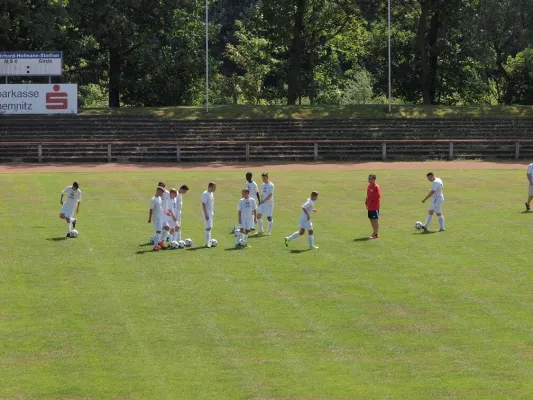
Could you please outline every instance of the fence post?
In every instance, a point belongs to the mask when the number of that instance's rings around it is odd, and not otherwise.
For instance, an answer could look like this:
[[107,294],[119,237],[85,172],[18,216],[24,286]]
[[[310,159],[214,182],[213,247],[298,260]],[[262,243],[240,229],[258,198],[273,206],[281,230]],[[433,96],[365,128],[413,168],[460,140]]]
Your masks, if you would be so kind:
[[515,145],[515,159],[519,160],[519,152],[520,146],[520,142],[516,142]]
[[314,143],[314,153],[313,157],[314,161],[318,161],[318,143]]
[[181,148],[179,144],[177,144],[176,147],[176,159],[177,163],[180,163],[181,161]]
[[454,156],[454,143],[455,142],[451,141],[449,143],[449,159],[452,160],[453,160]]
[[250,156],[250,144],[248,143],[246,143],[245,148],[245,159],[248,163]]
[[384,142],[382,144],[382,160],[385,161],[387,156],[387,144],[388,143]]
[[40,164],[43,160],[42,151],[42,144],[39,143],[38,146],[38,161]]
[[107,149],[107,162],[110,163],[111,163],[112,159],[112,147],[111,143],[109,143]]

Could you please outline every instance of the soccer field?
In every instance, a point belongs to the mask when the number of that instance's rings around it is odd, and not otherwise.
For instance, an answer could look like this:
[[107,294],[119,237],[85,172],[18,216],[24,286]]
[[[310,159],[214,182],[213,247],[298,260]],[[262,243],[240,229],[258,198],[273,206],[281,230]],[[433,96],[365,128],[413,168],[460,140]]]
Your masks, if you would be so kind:
[[[0,266],[0,399],[389,399],[533,399],[533,268],[532,235],[533,213],[523,213],[527,192],[525,169],[459,169],[433,170],[444,181],[446,232],[422,234],[414,229],[415,220],[425,221],[427,205],[420,202],[430,190],[425,164],[414,170],[397,170],[392,163],[389,170],[292,170],[290,166],[269,175],[276,188],[273,235],[249,238],[250,248],[234,249],[233,227],[245,170],[184,171],[162,168],[158,171],[0,174],[0,228],[2,235]],[[147,221],[150,201],[158,181],[163,179],[169,188],[187,184],[191,190],[184,196],[183,237],[193,238],[193,248],[153,252],[148,240],[153,233]],[[77,239],[65,239],[66,223],[58,218],[60,192],[77,178],[82,192]],[[317,251],[307,251],[307,235],[285,246],[283,239],[297,229],[302,205],[313,189],[320,193],[313,219]],[[382,192],[380,239],[366,240],[371,232],[364,205],[368,173],[375,173]],[[205,249],[199,198],[210,180],[216,181],[214,238],[218,239],[218,248]],[[252,169],[259,184],[261,170]],[[439,230],[436,217],[430,229]]]

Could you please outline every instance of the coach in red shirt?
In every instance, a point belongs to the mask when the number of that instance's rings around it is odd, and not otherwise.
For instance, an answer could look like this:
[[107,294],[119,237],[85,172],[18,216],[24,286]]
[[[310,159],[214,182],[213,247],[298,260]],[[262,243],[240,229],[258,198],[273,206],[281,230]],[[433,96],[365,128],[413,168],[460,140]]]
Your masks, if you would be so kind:
[[379,237],[379,217],[380,201],[381,193],[379,185],[376,184],[376,174],[370,174],[368,178],[369,184],[367,190],[367,195],[365,203],[368,211],[368,217],[373,228],[373,232],[369,239],[375,239]]

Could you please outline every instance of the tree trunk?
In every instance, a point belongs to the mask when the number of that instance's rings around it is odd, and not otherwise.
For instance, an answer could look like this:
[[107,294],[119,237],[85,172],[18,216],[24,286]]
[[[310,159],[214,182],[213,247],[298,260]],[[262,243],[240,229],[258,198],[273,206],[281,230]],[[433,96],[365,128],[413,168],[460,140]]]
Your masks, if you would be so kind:
[[439,102],[437,95],[437,82],[438,64],[438,60],[439,54],[436,45],[438,38],[439,29],[440,25],[440,13],[438,8],[431,17],[430,24],[430,29],[428,37],[429,53],[429,93],[431,104],[438,104]]
[[121,55],[119,49],[110,49],[109,52],[109,107],[114,108],[114,107],[119,108],[120,106],[120,86],[121,64]]
[[298,98],[300,86],[301,59],[302,45],[303,45],[302,40],[303,22],[306,3],[306,0],[296,0],[296,8],[294,17],[293,36],[290,59],[290,66],[288,76],[288,88],[287,105],[295,105]]
[[427,32],[427,28],[430,9],[429,0],[421,0],[421,13],[418,25],[416,41],[420,59],[421,75],[421,86],[420,88],[424,104],[431,104],[431,97],[430,93],[431,83],[431,77],[428,53]]

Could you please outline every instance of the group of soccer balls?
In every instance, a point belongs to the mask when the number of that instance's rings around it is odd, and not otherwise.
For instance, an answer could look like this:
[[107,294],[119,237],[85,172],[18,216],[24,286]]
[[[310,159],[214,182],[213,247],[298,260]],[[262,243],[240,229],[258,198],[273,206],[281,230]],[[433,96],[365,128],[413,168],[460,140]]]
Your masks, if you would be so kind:
[[[190,247],[194,244],[193,243],[192,239],[188,238],[187,239],[178,241],[172,241],[168,243],[168,248],[173,249],[181,249],[186,247]],[[211,241],[212,247],[216,247],[217,243],[216,239],[211,239]],[[155,239],[155,235],[150,238],[150,242],[153,244],[157,244],[153,242],[156,240]],[[215,244],[212,243],[214,242]]]

